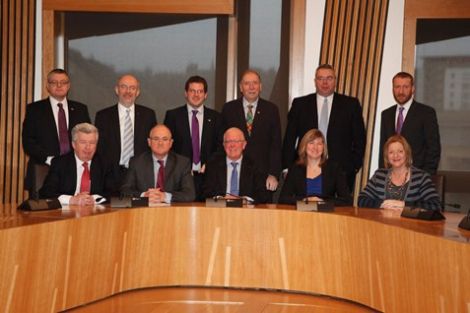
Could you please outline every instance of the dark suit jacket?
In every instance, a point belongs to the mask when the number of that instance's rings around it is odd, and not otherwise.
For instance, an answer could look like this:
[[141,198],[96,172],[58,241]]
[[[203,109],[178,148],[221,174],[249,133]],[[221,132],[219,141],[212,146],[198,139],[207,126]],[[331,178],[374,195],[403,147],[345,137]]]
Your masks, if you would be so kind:
[[[25,182],[25,188],[29,190],[32,186],[33,182],[33,164],[44,164],[48,156],[56,156],[60,155],[60,146],[57,128],[49,99],[48,98],[27,105],[25,118],[23,122],[22,138],[23,148],[25,152],[29,157],[28,165]],[[71,129],[77,124],[90,121],[88,110],[84,104],[67,99],[69,120],[68,125],[70,141],[71,143]]]
[[[118,106],[117,104],[104,109],[96,113],[95,124],[99,131],[98,153],[114,166],[118,168],[121,155],[121,144]],[[149,150],[147,139],[152,128],[157,124],[156,115],[154,110],[141,105],[135,104],[134,135],[134,156],[138,156],[144,152]]]
[[[75,195],[77,178],[76,161],[74,151],[65,155],[53,159],[48,174],[42,187],[39,192],[40,198],[51,198],[58,197],[61,195]],[[106,197],[110,195],[111,189],[114,184],[112,180],[112,176],[110,170],[105,164],[99,156],[96,153],[92,160],[90,171],[91,184],[90,189],[90,194],[98,194]]]
[[[172,202],[190,202],[195,200],[195,192],[193,180],[191,174],[191,162],[185,157],[172,152],[169,152],[165,168],[165,192],[172,193]],[[125,196],[139,196],[150,188],[155,188],[156,183],[155,181],[156,173],[153,166],[152,152],[143,152],[145,153],[131,159],[129,169],[124,183],[121,187],[121,194]]]
[[[185,156],[191,160],[193,156],[189,117],[186,104],[182,106],[168,111],[167,110],[164,123],[170,130],[172,134],[173,142],[172,150],[181,155]],[[201,143],[200,148],[201,164],[205,164],[217,150],[221,150],[220,134],[221,132],[221,120],[220,113],[204,106],[204,117],[202,129]]]
[[[436,113],[432,107],[413,101],[411,104],[402,127],[401,135],[407,140],[411,147],[414,166],[435,175],[439,164],[441,150],[439,130]],[[381,123],[381,134],[379,156],[379,167],[384,168],[383,153],[383,147],[388,138],[395,134],[396,122],[395,114],[396,116],[397,104],[382,112]]]
[[[330,200],[334,201],[335,205],[351,205],[352,201],[344,173],[338,163],[332,161],[328,161],[322,165],[322,193],[319,197],[325,200]],[[297,200],[302,200],[307,196],[306,192],[307,188],[306,179],[306,166],[295,164],[290,167],[285,181],[280,194],[279,203],[291,204],[295,204]]]
[[247,141],[247,145],[244,151],[244,155],[252,160],[260,171],[265,177],[269,174],[278,177],[281,170],[281,131],[279,111],[276,105],[263,99],[259,98],[253,122],[252,135],[249,137],[246,125],[246,120],[242,98],[232,101],[225,104],[222,111],[223,131],[231,127],[236,127],[240,129],[244,132]]
[[[269,194],[265,186],[265,178],[259,171],[253,162],[247,157],[243,155],[240,172],[239,185],[239,196],[248,196],[254,199],[256,203],[266,203],[269,199]],[[227,171],[226,156],[219,155],[207,163],[205,173],[206,177],[203,192],[205,198],[226,194],[227,184]]]
[[[327,140],[328,155],[330,160],[338,162],[346,173],[350,181],[354,177],[356,172],[362,167],[366,140],[364,123],[361,112],[362,110],[358,99],[336,93],[334,93],[328,127]],[[293,99],[292,106],[288,114],[288,123],[284,139],[283,148],[283,168],[287,168],[291,166],[297,158],[296,141],[300,141],[306,132],[313,128],[318,128],[318,121],[316,93]]]

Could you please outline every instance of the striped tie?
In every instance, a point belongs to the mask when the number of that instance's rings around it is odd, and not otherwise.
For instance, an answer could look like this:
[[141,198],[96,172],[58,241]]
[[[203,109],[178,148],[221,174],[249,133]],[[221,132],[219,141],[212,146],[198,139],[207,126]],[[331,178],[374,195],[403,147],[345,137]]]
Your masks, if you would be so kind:
[[122,153],[122,164],[128,168],[129,160],[133,155],[134,150],[133,143],[133,129],[131,120],[130,115],[130,109],[126,109],[126,115],[124,123],[124,129],[123,144],[124,142]]

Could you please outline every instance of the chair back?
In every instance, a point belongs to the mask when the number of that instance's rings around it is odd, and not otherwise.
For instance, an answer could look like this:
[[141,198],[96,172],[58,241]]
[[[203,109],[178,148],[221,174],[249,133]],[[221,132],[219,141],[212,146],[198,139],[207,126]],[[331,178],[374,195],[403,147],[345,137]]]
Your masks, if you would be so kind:
[[437,192],[440,198],[440,200],[442,204],[442,210],[444,210],[445,204],[445,176],[441,174],[434,174],[436,175],[431,175],[431,179],[435,186]]
[[43,185],[45,179],[47,175],[49,170],[49,166],[44,164],[34,164],[32,174],[33,176],[31,189],[29,191],[29,198],[32,199],[39,199],[39,191]]

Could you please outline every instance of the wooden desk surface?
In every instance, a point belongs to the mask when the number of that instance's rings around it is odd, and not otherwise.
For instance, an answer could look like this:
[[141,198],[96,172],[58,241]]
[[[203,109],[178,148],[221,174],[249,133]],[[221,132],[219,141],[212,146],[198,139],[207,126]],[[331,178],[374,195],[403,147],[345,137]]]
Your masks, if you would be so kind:
[[54,312],[106,297],[120,291],[156,286],[216,286],[281,289],[328,295],[357,302],[381,311],[393,312],[470,312],[470,247],[467,243],[470,237],[470,232],[458,229],[457,224],[464,215],[447,213],[445,221],[422,221],[400,218],[398,213],[371,209],[339,208],[333,213],[298,212],[289,206],[266,206],[258,208],[211,208],[195,204],[165,207],[116,210],[104,207],[88,208],[71,207],[66,210],[35,212],[16,212],[16,206],[2,206],[0,232],[0,312]]

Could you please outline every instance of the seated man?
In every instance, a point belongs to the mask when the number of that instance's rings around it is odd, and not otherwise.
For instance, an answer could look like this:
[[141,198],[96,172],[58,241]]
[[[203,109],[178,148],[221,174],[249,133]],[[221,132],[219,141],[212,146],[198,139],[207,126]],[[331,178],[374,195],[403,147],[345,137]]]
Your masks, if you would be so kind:
[[263,203],[267,202],[269,198],[269,194],[265,186],[265,175],[258,171],[253,162],[248,158],[242,155],[247,143],[243,133],[240,129],[234,127],[226,130],[223,139],[223,144],[226,156],[217,156],[206,164],[206,176],[204,188],[204,197],[210,197],[223,195],[229,198],[244,197],[248,197],[252,199],[257,203]]
[[62,205],[92,205],[98,202],[105,202],[103,196],[107,196],[113,187],[112,176],[108,168],[96,153],[95,155],[98,139],[98,129],[90,123],[79,123],[72,130],[72,143],[73,151],[62,156],[56,157],[53,159],[47,176],[42,187],[39,191],[40,198],[48,198],[57,197]]
[[141,196],[148,197],[150,203],[192,202],[195,198],[195,190],[192,176],[191,175],[191,163],[189,159],[170,151],[173,141],[170,130],[164,125],[156,125],[150,132],[148,140],[148,144],[151,150],[131,159],[126,177],[121,189],[122,196]]

